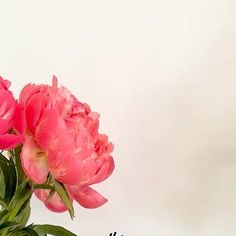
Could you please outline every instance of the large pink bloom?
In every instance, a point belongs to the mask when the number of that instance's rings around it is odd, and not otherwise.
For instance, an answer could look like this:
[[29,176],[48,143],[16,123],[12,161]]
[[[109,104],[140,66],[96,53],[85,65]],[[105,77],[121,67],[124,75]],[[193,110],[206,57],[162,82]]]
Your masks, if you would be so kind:
[[0,77],[0,149],[5,150],[13,149],[14,148],[22,142],[22,135],[16,135],[13,133],[9,133],[9,132],[12,127],[12,123],[15,110],[16,106],[16,102],[12,94],[8,89],[10,86],[10,82]]
[[[88,186],[102,181],[111,175],[114,168],[114,161],[110,154],[113,149],[112,143],[109,143],[107,136],[98,133],[99,119],[98,113],[92,112],[87,104],[79,102],[66,88],[57,86],[57,79],[54,77],[52,86],[28,84],[21,92],[15,118],[15,128],[24,135],[25,141],[22,149],[21,158],[23,168],[27,176],[36,183],[41,184],[46,181],[49,173],[58,181],[64,184],[72,198],[78,202],[83,206],[89,208],[94,208],[102,205],[107,201],[104,197]],[[60,201],[58,204],[51,204],[45,202],[46,197],[50,193],[45,190],[37,190],[37,197],[42,200],[49,209],[60,212],[65,209]],[[53,199],[54,203],[56,199],[61,200],[58,196]]]

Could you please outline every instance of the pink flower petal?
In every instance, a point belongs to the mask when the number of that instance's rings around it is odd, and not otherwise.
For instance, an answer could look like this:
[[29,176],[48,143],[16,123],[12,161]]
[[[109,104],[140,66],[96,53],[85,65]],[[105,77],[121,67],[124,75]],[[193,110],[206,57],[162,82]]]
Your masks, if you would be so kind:
[[66,147],[71,149],[75,146],[73,137],[71,136],[66,127],[64,120],[59,116],[55,110],[45,110],[42,115],[42,117],[35,130],[35,135],[38,142],[39,146],[45,150],[55,150],[61,146]]
[[75,142],[73,138],[67,129],[64,121],[56,112],[52,110],[48,110],[43,113],[42,118],[39,123],[36,129],[36,138],[41,148],[48,150],[48,163],[50,171],[54,177],[59,181],[66,184],[76,184],[80,181],[82,173],[82,167],[81,160],[76,158],[75,149]]
[[96,175],[92,178],[91,184],[93,184],[101,182],[108,178],[112,173],[115,167],[114,161],[112,157],[110,156],[109,155],[106,159],[106,161],[102,163],[100,168]]
[[4,90],[0,90],[0,102],[1,100],[0,107],[0,118],[1,118],[10,122],[14,114],[15,110],[16,103],[14,98],[10,91]]
[[48,209],[49,209],[54,212],[60,213],[61,212],[65,212],[67,209],[64,203],[56,191],[53,195],[49,200],[48,197],[50,193],[50,190],[42,189],[36,189],[34,192],[38,199],[42,201]]
[[4,80],[0,75],[0,89],[5,89],[6,90],[10,87],[11,83],[10,81],[6,80]]
[[42,110],[43,103],[43,99],[42,94],[38,93],[37,93],[28,100],[26,110],[26,119],[29,130],[33,133],[38,122],[40,118]]
[[103,181],[109,177],[112,173],[115,167],[113,158],[109,156],[108,156],[101,159],[87,159],[83,161],[84,174],[82,180],[81,178],[80,185],[82,186],[86,185],[90,185],[98,183]]
[[99,117],[100,115],[96,112],[91,112],[88,114],[88,118],[86,123],[85,126],[89,131],[91,133],[92,137],[95,137],[96,136],[98,132],[99,122]]
[[35,183],[42,184],[46,182],[48,173],[49,173],[47,161],[47,157],[46,153],[44,153],[34,141],[33,138],[28,136],[25,141],[22,149],[21,156],[21,160],[22,166],[27,176],[35,182]]
[[13,119],[13,126],[16,131],[22,134],[24,134],[26,131],[26,123],[25,112],[25,108],[23,104],[17,104],[15,112]]
[[74,153],[73,152],[69,152],[65,149],[64,151],[62,146],[61,148],[59,148],[54,151],[50,151],[49,154],[48,165],[49,163],[49,169],[54,178],[61,182],[65,184],[78,184],[80,181],[83,174],[83,170],[81,160],[80,160],[76,158]]
[[83,159],[90,157],[94,152],[94,146],[91,137],[89,133],[86,129],[82,127],[76,133],[76,154],[78,158],[82,160]]
[[82,165],[83,163],[84,174],[82,179],[80,183],[80,186],[83,182],[83,185],[90,185],[86,183],[89,183],[92,177],[95,176],[98,170],[98,165],[96,160],[92,157],[93,158],[85,158],[87,159],[83,160]]
[[41,92],[40,91],[40,86],[33,84],[27,84],[21,91],[19,98],[19,103],[21,104],[25,104],[29,98],[36,94],[37,93]]
[[105,198],[100,194],[98,192],[87,186],[82,186],[84,187],[78,186],[67,186],[68,190],[71,194],[74,199],[82,206],[86,208],[96,208],[101,206],[107,202],[108,200]]
[[8,150],[16,148],[17,146],[23,142],[23,137],[22,135],[6,134],[4,135],[0,135],[0,149],[4,150]]
[[7,131],[8,131],[10,127],[9,122],[0,118],[0,135],[7,133]]
[[113,151],[114,147],[112,143],[110,142],[108,142],[108,136],[102,134],[98,134],[97,137],[97,139],[95,143],[95,150],[98,155],[99,156],[105,153],[111,153]]
[[55,96],[57,92],[58,88],[58,80],[56,76],[54,75],[53,74],[52,85],[52,92],[53,96]]

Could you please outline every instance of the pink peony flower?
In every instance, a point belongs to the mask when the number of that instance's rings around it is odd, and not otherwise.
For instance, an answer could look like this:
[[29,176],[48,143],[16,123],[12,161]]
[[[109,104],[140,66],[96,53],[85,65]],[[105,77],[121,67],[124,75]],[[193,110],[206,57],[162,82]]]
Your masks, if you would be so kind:
[[17,135],[12,132],[10,134],[10,131],[12,127],[13,122],[13,118],[15,111],[16,106],[16,102],[12,94],[8,89],[10,86],[10,82],[0,77],[0,102],[1,100],[0,107],[0,149],[5,150],[13,149],[14,148],[18,146],[22,141],[22,135]]
[[[101,182],[112,174],[114,167],[114,161],[110,154],[113,149],[113,145],[108,140],[106,135],[99,134],[98,130],[99,124],[99,114],[91,111],[88,105],[80,102],[64,87],[58,88],[56,77],[53,77],[53,86],[28,84],[21,92],[15,118],[15,128],[23,134],[25,141],[22,148],[21,157],[22,166],[27,176],[36,183],[41,184],[46,182],[49,174],[55,179],[65,185],[72,199],[74,199],[83,206],[89,208],[99,207],[107,201],[104,197],[88,186],[90,185]],[[49,191],[41,189],[36,191],[36,196],[45,203],[49,209],[60,212],[66,210],[59,196],[55,196],[53,200],[55,204],[46,201]]]

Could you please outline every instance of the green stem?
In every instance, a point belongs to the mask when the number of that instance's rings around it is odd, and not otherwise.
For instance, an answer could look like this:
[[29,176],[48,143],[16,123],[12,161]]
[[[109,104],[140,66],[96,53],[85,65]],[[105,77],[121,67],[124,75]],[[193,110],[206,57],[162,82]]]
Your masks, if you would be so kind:
[[0,196],[0,205],[9,211],[9,207],[8,206],[4,200],[4,198],[3,200]]
[[8,229],[5,229],[2,234],[1,236],[7,236],[8,232]]
[[33,184],[33,189],[54,189],[54,187],[48,184]]
[[14,151],[15,157],[15,161],[17,173],[17,182],[18,182],[17,184],[19,185],[24,180],[25,176],[23,169],[21,165],[20,155],[21,149],[21,147],[17,147]]

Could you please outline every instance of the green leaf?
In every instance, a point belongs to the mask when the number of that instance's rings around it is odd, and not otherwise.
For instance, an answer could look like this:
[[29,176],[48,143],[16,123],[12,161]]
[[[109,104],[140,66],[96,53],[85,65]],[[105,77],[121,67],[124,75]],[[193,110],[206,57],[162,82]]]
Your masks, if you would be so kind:
[[46,233],[39,230],[36,231],[37,230],[34,230],[38,233],[38,236],[47,236],[47,234]]
[[5,182],[3,173],[1,167],[0,170],[0,197],[3,198],[5,197]]
[[21,195],[24,195],[25,190],[26,192],[27,181],[22,182],[18,187],[17,185],[17,187],[14,195],[12,199],[11,200],[10,204],[10,208],[14,208],[15,204],[17,204],[19,200],[21,197]]
[[18,213],[24,204],[26,204],[30,199],[32,195],[32,192],[30,191],[28,191],[25,195],[21,197],[17,203],[11,211],[9,215],[9,219],[8,217],[9,220],[13,220],[14,218]]
[[77,236],[77,235],[60,226],[58,226],[45,224],[43,225],[34,225],[33,227],[37,232],[41,232],[41,233],[43,232],[47,234],[49,234],[55,236]]
[[8,221],[6,222],[4,222],[4,223],[0,225],[0,230],[1,236],[3,232],[7,230],[13,230],[17,227],[19,226],[14,222]]
[[[12,199],[9,206],[10,208],[10,212],[8,218],[8,220],[13,220],[18,214],[20,219],[22,217],[26,219],[28,214],[29,216],[29,213],[26,208],[29,201],[32,195],[32,192],[28,185],[27,181],[26,180],[23,182],[18,186]],[[20,216],[20,214],[26,214],[25,216]],[[21,212],[26,211],[23,213]]]
[[21,230],[19,231],[20,230],[16,230],[14,231],[13,231],[10,233],[11,234],[6,236],[29,236],[31,235],[26,232]]
[[[11,199],[14,194],[16,186],[16,171],[14,166],[10,165],[5,162],[0,162],[0,166],[4,180],[5,191],[4,198],[7,202],[10,202]],[[5,160],[7,160],[1,153],[0,158],[5,158]]]
[[3,173],[1,167],[0,170],[0,197],[3,198],[5,197],[5,182]]
[[56,190],[66,206],[69,212],[71,219],[75,218],[74,217],[74,209],[72,204],[69,198],[69,196],[64,186],[60,183],[55,180],[54,181],[54,185]]
[[22,231],[27,233],[27,235],[32,236],[41,236],[36,232],[38,231],[36,231],[31,227],[27,227],[22,230]]
[[29,219],[31,211],[30,202],[28,201],[27,203],[22,206],[20,211],[19,211],[17,215],[14,219],[14,221],[19,223],[20,228],[21,228],[25,227]]
[[[15,192],[17,183],[17,175],[15,166],[11,165],[8,165],[9,172],[8,175],[8,181],[11,187],[10,190],[11,188],[9,200],[11,200],[11,199],[13,196]],[[14,164],[12,157],[9,161],[10,162],[13,164]]]
[[0,155],[0,162],[1,162],[11,165],[15,166],[15,164],[10,161],[9,162],[9,158],[8,160],[1,152]]
[[8,222],[10,221],[6,222],[0,225],[0,228],[1,230],[7,227],[15,225],[15,223],[13,222]]

